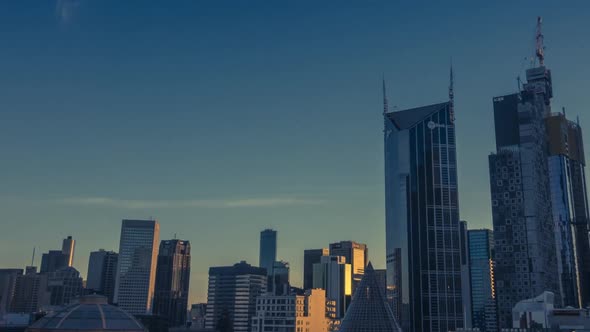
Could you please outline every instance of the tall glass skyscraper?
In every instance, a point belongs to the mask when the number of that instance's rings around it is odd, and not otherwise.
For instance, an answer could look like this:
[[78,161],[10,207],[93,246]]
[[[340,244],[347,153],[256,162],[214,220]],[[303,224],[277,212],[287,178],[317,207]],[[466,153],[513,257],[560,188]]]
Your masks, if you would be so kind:
[[[497,319],[495,313],[495,285],[493,265],[493,253],[494,243],[493,232],[488,229],[478,229],[476,230],[468,230],[469,264],[471,287],[472,323],[474,328],[479,328],[480,331],[486,332],[496,332],[497,328]],[[490,309],[494,310],[490,313]]]
[[559,304],[560,292],[558,277],[555,240],[547,157],[547,136],[545,130],[544,117],[550,113],[550,100],[552,96],[551,72],[542,66],[526,70],[527,81],[522,92],[494,98],[494,114],[497,152],[489,156],[490,181],[495,245],[495,270],[499,323],[499,328],[512,328],[512,309],[517,302],[538,296],[546,290],[554,293]]
[[265,268],[267,271],[267,275],[271,276],[272,274],[273,265],[276,260],[277,254],[277,231],[270,229],[265,229],[260,233],[259,262],[259,267]]
[[122,225],[120,239],[119,254],[115,292],[115,303],[124,310],[135,315],[142,315],[147,313],[151,313],[153,300],[159,237],[159,223],[155,220],[123,220]]
[[421,332],[445,332],[464,327],[464,305],[462,295],[461,265],[462,265],[457,186],[455,131],[451,84],[450,101],[401,111],[390,112],[387,108],[387,100],[384,95],[384,120],[386,235],[388,296],[391,300],[394,314],[404,331]]

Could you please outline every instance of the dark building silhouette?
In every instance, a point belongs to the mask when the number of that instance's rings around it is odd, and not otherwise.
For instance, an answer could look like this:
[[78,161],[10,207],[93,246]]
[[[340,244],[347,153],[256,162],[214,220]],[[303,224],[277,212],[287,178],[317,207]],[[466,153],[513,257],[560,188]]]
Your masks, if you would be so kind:
[[83,281],[78,271],[72,267],[66,267],[47,274],[47,290],[50,296],[49,304],[53,306],[60,306],[70,304],[75,299],[82,295],[83,285]]
[[73,266],[75,247],[75,240],[71,237],[73,236],[68,236],[67,238],[62,241],[62,252],[65,256],[66,254],[67,262],[67,266]]
[[47,291],[47,274],[37,274],[36,267],[28,266],[25,270],[25,274],[17,276],[14,294],[11,302],[9,311],[15,313],[32,313],[37,311],[43,304],[49,304],[49,295]]
[[107,297],[109,303],[113,304],[116,278],[116,272],[118,260],[118,253],[111,251],[106,251],[102,249],[90,253],[86,285],[86,289],[90,292],[101,294]]
[[325,248],[320,249],[308,249],[304,251],[304,255],[303,290],[313,289],[313,265],[320,263],[321,257],[329,255],[329,249]]
[[206,320],[206,328],[220,331],[243,332],[247,332],[251,331],[251,318],[256,314],[256,298],[266,293],[268,276],[266,269],[252,266],[243,261],[232,266],[218,267],[210,267],[209,272],[208,296]]
[[161,316],[168,320],[169,326],[181,326],[186,324],[187,320],[187,313],[190,277],[190,242],[176,239],[172,240],[161,241],[159,249],[156,272],[156,279],[153,311],[155,315]]
[[65,255],[62,250],[50,250],[49,252],[42,254],[40,273],[47,273],[54,272],[64,267],[68,267],[69,257],[66,253]]
[[477,229],[468,231],[469,262],[471,286],[471,301],[472,323],[473,327],[485,332],[496,332],[497,327],[496,300],[493,260],[494,242],[493,232],[488,229]]
[[9,307],[14,297],[17,279],[23,275],[23,269],[0,269],[0,317],[9,311]]
[[259,267],[267,269],[267,275],[271,276],[274,262],[277,260],[277,231],[270,229],[265,229],[260,233],[259,262]]
[[290,268],[288,263],[283,261],[278,261],[273,263],[273,272],[270,278],[268,286],[268,291],[275,295],[288,295],[290,291],[290,281],[289,276],[290,272]]
[[340,256],[345,257],[346,263],[351,265],[352,271],[352,292],[354,292],[364,273],[364,270],[368,262],[368,249],[366,244],[358,243],[354,241],[341,241],[329,244],[329,255],[334,256]]

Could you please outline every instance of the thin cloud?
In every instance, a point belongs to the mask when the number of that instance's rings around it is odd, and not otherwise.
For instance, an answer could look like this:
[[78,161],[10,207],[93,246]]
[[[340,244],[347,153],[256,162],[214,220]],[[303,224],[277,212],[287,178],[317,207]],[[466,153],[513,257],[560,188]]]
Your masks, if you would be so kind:
[[294,197],[279,197],[257,198],[227,199],[195,200],[147,200],[121,199],[105,197],[71,197],[58,200],[58,203],[69,205],[103,207],[134,209],[158,208],[160,209],[173,208],[250,208],[295,206],[302,205],[317,205],[323,202],[315,199],[306,199]]
[[57,18],[61,23],[66,24],[70,23],[73,19],[80,5],[80,0],[56,0],[56,6],[55,10]]

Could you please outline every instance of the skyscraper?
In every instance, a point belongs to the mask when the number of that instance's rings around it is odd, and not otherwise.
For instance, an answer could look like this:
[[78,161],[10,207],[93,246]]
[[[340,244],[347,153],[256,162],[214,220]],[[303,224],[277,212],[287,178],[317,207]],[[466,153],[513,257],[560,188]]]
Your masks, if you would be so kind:
[[351,299],[352,293],[352,269],[351,264],[348,264],[343,256],[322,256],[320,263],[314,264],[314,279],[313,288],[318,288],[326,290],[326,299],[335,302],[335,310],[333,318],[337,319],[341,319],[345,314]]
[[313,288],[313,265],[320,262],[322,256],[329,256],[329,251],[326,247],[321,249],[309,249],[304,251],[304,261],[303,284],[303,288],[306,290]]
[[567,120],[565,114],[559,113],[552,113],[545,117],[545,124],[548,137],[548,165],[551,191],[553,219],[555,227],[558,273],[562,298],[561,306],[587,307],[590,303],[590,246],[587,234],[589,217],[585,172],[585,159],[582,136],[582,131],[579,123]]
[[422,332],[445,332],[464,327],[461,270],[462,265],[457,181],[455,131],[453,103],[452,71],[449,92],[450,101],[401,111],[389,112],[384,88],[384,111],[385,185],[387,276],[394,315],[405,331]]
[[47,274],[38,274],[36,267],[28,266],[25,270],[25,274],[17,277],[14,294],[11,302],[9,311],[16,313],[32,313],[40,309],[42,305],[49,304],[49,294],[47,291]]
[[223,331],[225,329],[236,332],[251,332],[251,318],[256,314],[256,298],[266,293],[268,276],[266,269],[259,267],[254,267],[243,261],[232,266],[216,267],[210,267],[209,274],[208,293],[206,323],[206,328]]
[[103,295],[107,297],[109,303],[113,303],[117,269],[118,257],[118,253],[111,251],[106,251],[102,249],[90,253],[87,276],[86,289],[90,290]]
[[290,291],[290,280],[289,276],[290,272],[290,268],[289,263],[282,261],[276,261],[273,265],[273,271],[269,281],[268,287],[268,291],[276,295],[287,295]]
[[46,253],[42,254],[40,273],[49,273],[54,272],[64,267],[68,267],[69,257],[66,253],[65,255],[62,250],[51,250]]
[[510,328],[512,324],[512,310],[515,304],[524,299],[533,298],[546,291],[554,292],[559,303],[559,288],[554,228],[548,167],[547,140],[544,121],[544,117],[550,113],[550,100],[552,96],[551,72],[543,66],[526,70],[527,81],[522,92],[494,98],[494,114],[497,152],[489,156],[490,179],[495,247],[495,270],[499,323],[499,328]]
[[67,238],[63,240],[62,245],[62,251],[65,256],[66,254],[67,260],[67,266],[73,266],[75,247],[75,240],[71,237],[73,236],[68,236]]
[[76,298],[82,295],[83,281],[78,271],[74,268],[68,266],[53,272],[48,273],[47,290],[50,296],[48,304],[52,306],[61,306],[69,304]]
[[135,315],[139,315],[147,313],[151,313],[154,289],[159,237],[159,223],[155,220],[123,220],[121,230],[117,271],[117,276],[115,290],[115,303],[124,310]]
[[0,269],[0,318],[9,311],[9,307],[14,297],[15,292],[16,282],[19,277],[23,275],[23,269]]
[[160,244],[157,267],[156,278],[154,302],[154,314],[167,318],[170,326],[183,326],[187,321],[187,313],[189,289],[190,277],[190,242],[176,239],[163,241]]
[[274,262],[277,260],[277,231],[270,229],[265,229],[260,233],[259,262],[259,266],[266,269],[269,276],[272,275],[272,270]]
[[354,293],[356,287],[362,278],[366,266],[368,262],[368,249],[366,245],[352,241],[340,241],[340,242],[329,244],[330,256],[340,256],[345,257],[346,263],[351,264],[352,272],[352,292]]
[[[468,230],[469,261],[471,285],[472,326],[484,332],[495,332],[496,322],[497,318],[495,312],[496,302],[495,285],[493,263],[494,240],[492,231],[487,229]],[[491,308],[494,312],[489,312]]]

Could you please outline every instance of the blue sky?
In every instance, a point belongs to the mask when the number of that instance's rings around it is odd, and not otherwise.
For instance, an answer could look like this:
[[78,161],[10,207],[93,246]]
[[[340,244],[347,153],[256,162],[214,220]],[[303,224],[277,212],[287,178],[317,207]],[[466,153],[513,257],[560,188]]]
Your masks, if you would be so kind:
[[457,1],[440,3],[317,1],[179,1],[169,2],[100,0],[18,1],[0,2],[0,149],[2,153],[0,207],[3,229],[0,235],[0,266],[21,267],[29,263],[33,245],[43,252],[60,246],[61,238],[72,234],[77,241],[75,265],[85,276],[89,251],[101,248],[117,250],[121,218],[158,218],[162,240],[176,236],[191,241],[193,258],[192,301],[205,301],[208,266],[232,264],[242,259],[257,264],[258,231],[271,226],[279,231],[279,257],[290,262],[293,282],[300,285],[303,249],[325,246],[334,241],[351,239],[367,243],[375,266],[384,267],[384,228],[381,76],[387,77],[390,104],[402,109],[446,100],[450,58],[456,73],[456,106],[461,217],[472,227],[491,227],[487,155],[495,149],[491,97],[515,91],[517,75],[527,66],[524,58],[533,54],[535,19],[543,15],[547,64],[553,71],[556,110],[566,107],[570,118],[579,115],[583,128],[590,123],[587,107],[590,5],[586,0],[561,3],[551,1],[491,2]]

